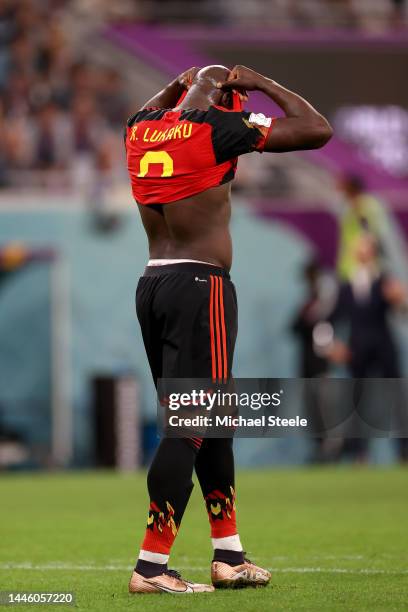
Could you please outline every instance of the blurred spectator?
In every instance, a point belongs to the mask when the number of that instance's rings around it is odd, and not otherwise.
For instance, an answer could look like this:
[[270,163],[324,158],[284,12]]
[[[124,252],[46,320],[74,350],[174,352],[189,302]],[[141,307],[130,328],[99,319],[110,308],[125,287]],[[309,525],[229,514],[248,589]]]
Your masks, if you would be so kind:
[[290,17],[298,26],[309,27],[325,25],[335,25],[345,27],[354,27],[358,25],[358,21],[355,6],[352,0],[329,0],[325,2],[305,2],[301,0],[289,0],[288,7]]
[[122,80],[118,72],[112,69],[108,69],[101,73],[98,95],[98,106],[111,124],[123,124],[123,118],[127,113],[129,106],[128,96],[125,94]]
[[391,0],[392,8],[393,8],[391,16],[391,26],[394,27],[399,28],[404,26],[405,16],[406,4],[405,0]]
[[341,285],[337,302],[331,317],[331,321],[345,320],[349,326],[349,350],[341,351],[339,345],[332,356],[335,361],[347,360],[352,378],[361,378],[373,376],[388,378],[398,378],[400,374],[397,351],[390,326],[388,315],[390,309],[404,306],[407,296],[405,287],[400,282],[381,271],[378,255],[378,245],[374,236],[367,234],[359,238],[355,245],[355,265],[348,281]]
[[[51,185],[45,177],[56,172],[65,174],[64,184],[83,188],[85,174],[88,182],[98,179],[90,171],[97,172],[100,147],[120,132],[128,114],[129,102],[122,79],[116,71],[89,63],[77,54],[77,40],[70,39],[71,33],[64,23],[64,11],[69,11],[71,2],[64,0],[3,0],[0,4],[0,174],[0,187],[27,185]],[[116,158],[111,161],[111,172],[115,172],[124,162],[114,146],[113,151]],[[32,173],[29,177],[21,174],[22,170]],[[61,185],[59,180],[53,184]]]
[[[407,292],[404,285],[381,270],[378,252],[378,244],[374,236],[367,234],[361,236],[355,244],[355,265],[348,281],[341,285],[336,305],[330,318],[331,322],[336,325],[340,321],[346,322],[348,329],[348,340],[347,345],[339,340],[333,341],[329,356],[333,362],[346,364],[352,378],[358,379],[371,378],[397,378],[401,376],[398,351],[394,340],[388,315],[391,309],[406,308]],[[359,459],[364,459],[367,449],[367,441],[358,438],[348,442],[343,450]],[[399,451],[402,461],[407,459],[407,444],[399,440]]]
[[359,176],[353,175],[346,175],[339,181],[339,187],[343,200],[343,210],[340,217],[340,232],[337,262],[337,271],[341,281],[346,281],[350,279],[354,272],[357,265],[356,254],[357,253],[356,244],[364,234],[368,232],[380,240],[381,216],[380,203],[371,194],[367,193],[364,182]]
[[24,244],[19,242],[11,242],[0,245],[0,293],[8,281],[31,264],[35,262],[49,262],[55,257],[55,253],[49,249],[43,248],[31,248]]
[[56,104],[50,101],[40,108],[36,116],[37,121],[33,124],[33,155],[32,166],[41,170],[46,170],[56,168],[63,168],[67,166],[70,150],[69,143],[67,143],[68,131],[69,128],[67,118],[61,113]]
[[122,0],[116,3],[106,0],[71,0],[71,5],[76,7],[83,15],[90,15],[94,18],[111,20],[116,22],[125,20],[164,23],[170,22],[207,24],[212,23],[231,25],[240,24],[246,28],[254,26],[272,27],[277,30],[284,28],[325,28],[369,28],[384,29],[390,26],[389,17],[393,10],[394,4],[398,6],[403,20],[405,16],[402,10],[403,0],[277,0],[273,1],[261,0],[253,0],[249,3],[242,0],[195,0],[150,0],[146,2],[131,0]]
[[299,339],[300,345],[300,350],[299,354],[300,358],[298,370],[301,378],[310,378],[323,375],[327,372],[328,366],[327,359],[317,355],[314,349],[313,335],[313,331],[317,322],[321,320],[323,316],[322,307],[322,301],[319,292],[319,279],[321,275],[321,270],[317,260],[311,259],[305,266],[303,270],[303,278],[306,285],[306,297],[296,316],[292,326],[293,331]]
[[[299,356],[298,377],[307,379],[325,376],[328,370],[328,360],[324,357],[319,355],[315,350],[313,333],[316,325],[324,315],[323,310],[324,306],[319,289],[319,282],[321,275],[321,269],[317,259],[312,259],[305,266],[303,270],[303,278],[306,285],[306,297],[293,322],[292,329],[299,341]],[[309,428],[313,433],[311,463],[325,461],[324,411],[326,407],[321,391],[322,387],[305,381],[303,396],[304,406]]]
[[[84,20],[84,32],[109,19],[123,19],[163,21],[174,20],[224,23],[228,25],[236,23],[259,25],[271,24],[286,28],[308,25],[312,27],[360,26],[360,6],[351,0],[315,0],[309,3],[298,0],[284,0],[275,3],[256,0],[252,3],[206,0],[197,3],[156,0],[146,4],[129,0],[114,3],[102,0],[1,0],[0,7],[0,188],[42,185],[90,190],[90,183],[98,180],[100,148],[105,149],[115,135],[117,140],[130,110],[130,101],[127,88],[119,72],[111,67],[103,67],[88,60],[81,39],[82,27],[74,30],[69,26],[73,18]],[[258,195],[270,194],[281,197],[304,192],[304,186],[298,177],[308,177],[307,169],[300,173],[292,160],[292,172],[287,162],[264,158],[264,171],[259,163],[253,169],[248,158],[242,162],[241,187],[248,188]],[[123,149],[113,148],[108,170],[112,176],[121,175],[123,168]],[[402,0],[394,0],[393,24],[404,20],[404,4]],[[392,0],[378,0],[385,10],[383,20],[386,25]],[[59,178],[47,180],[57,173]]]

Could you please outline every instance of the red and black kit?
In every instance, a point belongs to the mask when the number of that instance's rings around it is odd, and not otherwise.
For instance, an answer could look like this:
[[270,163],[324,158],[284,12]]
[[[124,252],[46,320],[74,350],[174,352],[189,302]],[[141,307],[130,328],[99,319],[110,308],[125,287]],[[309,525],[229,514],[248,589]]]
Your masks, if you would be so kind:
[[[159,378],[203,378],[222,383],[230,378],[237,332],[237,303],[235,289],[226,271],[215,266],[197,263],[180,263],[160,266],[149,266],[139,281],[136,296],[136,305],[145,347],[155,384]],[[236,534],[234,467],[232,439],[198,438],[163,438],[148,473],[148,486],[151,502],[146,532],[142,548],[153,552],[168,553],[175,538],[193,487],[192,472],[195,468],[202,491],[210,523],[212,537],[223,537]]]
[[134,199],[140,204],[165,204],[186,198],[212,187],[231,181],[235,175],[238,156],[255,151],[262,152],[269,132],[273,125],[273,119],[245,111],[230,111],[214,105],[207,110],[187,110],[145,109],[140,111],[127,121],[125,138],[128,167]]
[[147,267],[144,276],[139,279],[136,295],[136,307],[146,351],[155,384],[159,378],[210,378],[215,382],[223,382],[230,378],[237,331],[237,301],[235,289],[227,271],[212,265],[193,262]]
[[[134,198],[141,205],[167,205],[232,180],[235,174],[238,156],[253,151],[262,152],[274,120],[253,113],[210,106],[208,110],[186,110],[146,109],[138,112],[127,122],[125,138],[128,166]],[[159,378],[201,378],[224,384],[231,376],[237,329],[237,302],[235,289],[226,270],[200,262],[182,262],[168,265],[148,266],[137,287],[136,307],[144,342],[155,385]],[[194,468],[199,481],[210,523],[212,538],[217,542],[236,534],[234,466],[232,438],[162,438],[148,473],[150,508],[142,550],[168,555],[175,538],[193,487],[192,474]],[[228,551],[238,563],[243,561],[243,552]],[[146,571],[147,562],[139,559],[136,571]]]

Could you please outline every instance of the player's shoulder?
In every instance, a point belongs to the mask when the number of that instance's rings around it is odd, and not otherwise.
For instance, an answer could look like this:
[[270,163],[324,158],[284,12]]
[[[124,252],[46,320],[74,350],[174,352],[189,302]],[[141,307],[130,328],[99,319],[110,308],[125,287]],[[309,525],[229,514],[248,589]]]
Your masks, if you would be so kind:
[[249,110],[226,109],[223,107],[213,105],[215,106],[210,107],[211,113],[217,120],[236,124],[241,123],[245,124],[248,127],[269,128],[274,118],[265,116],[263,113],[255,113]]
[[177,119],[179,120],[190,121],[194,123],[203,123],[207,122],[208,116],[208,111],[199,109],[189,109],[176,111],[170,108],[164,108],[151,107],[149,108],[145,108],[138,111],[128,119],[126,123],[127,127],[131,127],[136,123],[144,121],[150,121],[161,120],[166,113],[177,113]]
[[223,108],[222,106],[212,105],[203,113],[205,113],[203,121],[209,124],[216,129],[227,129],[229,125],[231,128],[240,124],[247,114],[246,112]]
[[132,127],[136,123],[143,121],[150,120],[160,120],[163,116],[169,109],[164,109],[156,107],[149,108],[145,108],[138,111],[133,115],[129,117],[126,123],[127,127]]
[[233,109],[228,109],[222,106],[215,105],[211,105],[208,110],[209,117],[210,116],[216,117],[220,119],[226,119],[236,117],[241,117],[247,115],[246,111]]

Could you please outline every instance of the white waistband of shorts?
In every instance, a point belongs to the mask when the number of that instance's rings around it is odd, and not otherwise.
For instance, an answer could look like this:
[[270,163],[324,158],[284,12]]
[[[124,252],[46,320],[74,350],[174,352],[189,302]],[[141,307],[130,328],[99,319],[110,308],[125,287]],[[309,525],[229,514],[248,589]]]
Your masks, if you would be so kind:
[[190,259],[149,259],[147,266],[150,267],[168,265],[183,263],[196,263],[215,266],[215,264],[203,261]]

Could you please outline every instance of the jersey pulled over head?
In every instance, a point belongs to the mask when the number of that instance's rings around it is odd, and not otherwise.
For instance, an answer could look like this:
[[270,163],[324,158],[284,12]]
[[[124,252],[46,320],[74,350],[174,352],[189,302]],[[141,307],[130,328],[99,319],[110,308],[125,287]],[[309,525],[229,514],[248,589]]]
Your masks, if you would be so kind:
[[145,108],[140,111],[128,120],[126,128],[126,147],[128,168],[135,200],[140,204],[166,204],[185,198],[230,181],[235,177],[238,156],[253,151],[262,152],[269,132],[273,124],[272,118],[242,110],[242,96],[237,92],[224,92],[217,87],[217,82],[225,80],[229,73],[227,68],[220,66],[209,66],[198,72],[189,89],[182,96],[174,109]]

